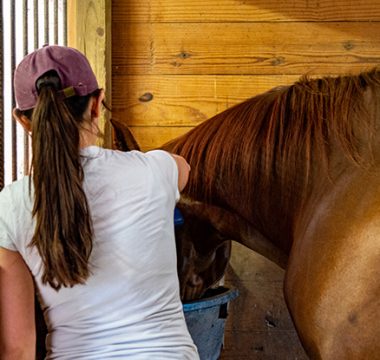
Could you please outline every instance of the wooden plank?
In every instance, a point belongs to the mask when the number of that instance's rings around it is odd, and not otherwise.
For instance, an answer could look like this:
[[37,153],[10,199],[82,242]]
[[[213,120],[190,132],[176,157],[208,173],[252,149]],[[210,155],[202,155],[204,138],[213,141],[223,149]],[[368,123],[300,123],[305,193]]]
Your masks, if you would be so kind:
[[[68,46],[76,48],[84,53],[88,59],[98,80],[99,86],[105,89],[106,93],[106,98],[111,102],[111,24],[111,0],[68,0]],[[111,133],[107,120],[108,114],[104,113],[99,122],[100,129],[105,133],[105,137],[99,141],[99,145],[109,147],[111,144]]]
[[241,294],[229,304],[229,315],[226,322],[224,349],[220,360],[267,359],[297,359],[304,360],[308,359],[301,345],[284,301],[283,290],[284,271],[270,261],[237,243],[233,243],[231,260],[225,275],[225,286],[230,287],[236,287]]
[[359,0],[355,1],[339,0],[311,0],[307,1],[301,0],[263,0],[247,1],[225,0],[184,0],[180,1],[174,0],[130,0],[113,2],[113,21],[122,22],[176,22],[180,23],[189,22],[241,22],[264,21],[380,21],[380,0]]
[[106,25],[105,12],[107,0],[99,0],[95,2],[90,0],[69,0],[68,5],[68,45],[76,48],[84,53],[89,60],[98,80],[100,86],[105,88],[106,82],[105,54],[106,46]]
[[113,77],[114,91],[112,95],[113,103],[113,115],[126,120],[129,125],[140,126],[193,126],[234,105],[260,93],[264,92],[276,86],[290,84],[296,81],[300,76],[201,76],[181,75],[163,76],[123,75]]
[[146,151],[153,149],[158,148],[167,142],[189,131],[192,127],[149,127],[151,126],[143,127],[136,127],[132,126],[130,129],[133,135],[137,141],[142,150]]
[[231,74],[298,74],[306,72],[313,74],[336,74],[351,71],[357,71],[377,65],[380,61],[380,22],[359,23],[257,23],[203,24],[137,24],[113,23],[113,77],[125,74],[145,75],[150,74],[186,74],[190,75]]

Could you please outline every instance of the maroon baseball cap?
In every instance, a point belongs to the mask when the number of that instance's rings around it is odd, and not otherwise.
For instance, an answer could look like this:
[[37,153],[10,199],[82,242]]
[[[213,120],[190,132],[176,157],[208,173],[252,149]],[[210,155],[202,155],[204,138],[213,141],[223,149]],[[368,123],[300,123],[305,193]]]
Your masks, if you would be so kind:
[[88,95],[98,89],[98,85],[97,80],[86,57],[80,52],[73,48],[62,46],[52,45],[54,46],[45,46],[29,54],[20,62],[15,71],[14,76],[14,90],[17,109],[24,110],[34,108],[37,102],[38,94],[36,86],[36,82],[41,76],[50,71],[55,71],[60,79],[63,92],[68,94],[82,96]]

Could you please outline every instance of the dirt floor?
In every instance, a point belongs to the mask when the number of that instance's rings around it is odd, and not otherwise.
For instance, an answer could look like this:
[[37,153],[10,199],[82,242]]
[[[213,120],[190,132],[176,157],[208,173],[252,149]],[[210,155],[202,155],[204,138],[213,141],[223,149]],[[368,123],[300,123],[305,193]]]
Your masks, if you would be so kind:
[[236,287],[240,293],[239,297],[229,303],[229,314],[226,322],[224,348],[220,360],[253,360],[257,359],[290,360],[304,360],[308,359],[299,341],[285,304],[282,291],[284,271],[276,265],[259,255],[239,244],[234,242],[231,261],[225,276],[225,287]]

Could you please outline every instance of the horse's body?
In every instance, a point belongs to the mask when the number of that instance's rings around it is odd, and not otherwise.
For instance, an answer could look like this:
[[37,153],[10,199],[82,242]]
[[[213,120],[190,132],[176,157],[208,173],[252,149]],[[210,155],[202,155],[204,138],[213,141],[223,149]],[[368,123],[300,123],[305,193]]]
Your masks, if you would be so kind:
[[[200,294],[210,283],[206,278],[221,276],[229,253],[228,240],[236,240],[276,262],[286,269],[284,291],[288,307],[303,345],[311,358],[334,359],[380,359],[380,240],[380,72],[373,71],[356,76],[308,80],[304,79],[291,86],[274,89],[227,110],[198,126],[185,135],[166,144],[163,148],[184,156],[191,165],[190,181],[180,205],[185,215],[185,226],[179,236],[183,243],[194,241],[199,254],[205,248],[205,258],[212,267],[191,273],[187,262],[185,268],[190,271],[181,280],[184,297]],[[221,266],[217,266],[215,259],[221,259]],[[218,258],[212,250],[218,247]]]

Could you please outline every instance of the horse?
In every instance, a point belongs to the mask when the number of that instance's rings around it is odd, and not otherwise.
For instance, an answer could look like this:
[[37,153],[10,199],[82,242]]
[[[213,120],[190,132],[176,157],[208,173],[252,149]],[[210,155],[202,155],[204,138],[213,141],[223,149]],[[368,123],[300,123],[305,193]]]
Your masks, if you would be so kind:
[[179,250],[181,293],[184,298],[201,296],[205,290],[221,277],[228,261],[231,240],[239,242],[285,268],[284,295],[288,309],[302,344],[309,357],[313,359],[379,359],[380,283],[379,279],[380,245],[378,237],[380,224],[380,70],[373,69],[357,74],[312,78],[304,76],[291,85],[277,87],[234,106],[205,121],[187,133],[165,144],[161,148],[184,157],[191,166],[190,178],[178,205],[185,217],[184,228],[176,234]]

